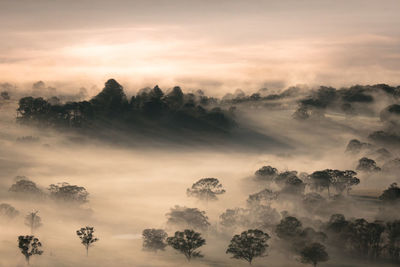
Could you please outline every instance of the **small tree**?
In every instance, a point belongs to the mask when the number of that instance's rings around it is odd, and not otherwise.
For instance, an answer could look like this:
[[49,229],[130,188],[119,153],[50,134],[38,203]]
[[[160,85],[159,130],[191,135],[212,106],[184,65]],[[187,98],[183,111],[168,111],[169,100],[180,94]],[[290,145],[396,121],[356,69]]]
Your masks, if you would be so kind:
[[28,213],[26,217],[25,218],[25,225],[31,228],[31,233],[32,235],[34,231],[42,225],[41,221],[41,217],[38,215],[37,215],[39,211],[33,211],[29,213]]
[[157,252],[157,250],[164,250],[167,245],[165,241],[168,236],[166,232],[164,230],[160,229],[146,229],[142,231],[143,245],[143,249],[145,250]]
[[95,237],[94,236],[93,234],[95,230],[94,231],[94,227],[93,227],[85,226],[87,227],[82,227],[82,228],[76,231],[76,232],[78,236],[81,240],[81,243],[85,246],[86,252],[87,257],[89,248],[93,243],[98,241],[99,239]]
[[192,187],[187,189],[187,194],[190,198],[190,196],[200,198],[198,199],[204,200],[208,202],[210,200],[218,200],[217,195],[223,194],[226,192],[223,188],[222,184],[220,184],[219,180],[215,178],[203,178],[198,181],[192,185]]
[[301,262],[307,264],[311,264],[315,267],[316,267],[319,262],[323,262],[328,261],[329,257],[324,246],[321,244],[316,242],[309,245],[308,245],[303,249],[302,249],[300,253],[301,257]]
[[270,238],[270,236],[262,231],[257,229],[253,230],[250,229],[241,233],[240,235],[235,235],[232,239],[226,252],[228,254],[232,254],[234,259],[239,259],[246,260],[250,265],[255,257],[259,257],[266,256],[268,246],[267,242]]
[[44,252],[41,249],[42,245],[38,238],[35,237],[31,235],[26,235],[28,236],[19,236],[18,239],[18,246],[21,252],[25,257],[27,263],[29,266],[30,257],[34,255],[40,255]]
[[188,261],[189,261],[193,258],[199,257],[203,257],[200,251],[195,250],[202,246],[207,242],[201,236],[201,234],[192,230],[185,229],[183,232],[177,231],[173,237],[168,237],[167,240],[168,245],[179,251],[180,253],[184,254]]

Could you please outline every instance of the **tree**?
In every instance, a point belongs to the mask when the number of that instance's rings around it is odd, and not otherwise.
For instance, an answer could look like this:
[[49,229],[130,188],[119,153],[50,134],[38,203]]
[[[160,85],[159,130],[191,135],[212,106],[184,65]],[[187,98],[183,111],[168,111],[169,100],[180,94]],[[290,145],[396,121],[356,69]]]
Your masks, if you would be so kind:
[[297,179],[297,171],[286,171],[279,174],[274,179],[275,182],[278,186],[283,187],[288,179],[293,178],[291,177],[296,177]]
[[305,185],[301,179],[300,179],[296,176],[290,176],[285,182],[285,184],[282,190],[281,191],[282,193],[298,195],[303,195],[305,189]]
[[323,191],[321,190],[327,189],[329,197],[330,195],[330,187],[332,184],[332,180],[330,170],[326,169],[328,170],[317,171],[313,172],[309,177],[309,178],[311,182],[311,188],[318,191]]
[[166,232],[164,230],[160,229],[146,229],[142,231],[143,245],[143,249],[145,250],[157,252],[157,250],[164,250],[167,245],[165,241],[168,236]]
[[184,207],[176,206],[173,208],[171,208],[170,212],[166,214],[167,218],[167,224],[172,225],[183,227],[187,227],[192,228],[196,230],[198,229],[203,231],[207,230],[209,225],[208,218],[205,214],[205,212],[200,210],[196,208],[190,208]]
[[265,189],[257,193],[249,195],[248,199],[247,200],[247,205],[250,206],[261,205],[265,205],[269,206],[273,200],[276,200],[278,196],[278,194],[269,189]]
[[37,187],[36,183],[27,179],[22,179],[17,181],[16,182],[16,183],[11,186],[9,190],[10,192],[17,193],[25,195],[36,196],[42,196],[43,194],[42,190]]
[[400,220],[395,220],[397,221],[389,222],[386,225],[386,226],[388,238],[388,243],[386,247],[386,249],[392,260],[399,262],[400,260]]
[[19,211],[14,208],[14,207],[7,203],[3,203],[1,204],[0,205],[0,216],[10,218],[8,219],[12,219],[19,215]]
[[237,228],[235,227],[243,228],[247,228],[268,229],[275,225],[280,220],[280,214],[273,208],[269,206],[261,205],[253,205],[248,208],[242,208],[228,209],[220,215],[220,224],[225,227],[230,228]]
[[263,166],[255,172],[255,175],[258,180],[268,181],[272,181],[278,174],[278,170],[275,168],[271,166]]
[[392,204],[400,202],[400,189],[397,185],[397,183],[392,183],[389,187],[388,189],[384,190],[382,194],[379,197],[379,199],[386,203],[390,203]]
[[251,264],[255,257],[259,257],[266,256],[268,246],[267,242],[271,237],[267,234],[260,230],[255,229],[251,229],[241,233],[240,235],[234,235],[230,243],[226,252],[228,254],[232,254],[234,259],[240,259],[245,260]]
[[63,182],[65,183],[60,183],[56,185],[55,184],[51,184],[48,189],[51,197],[59,201],[61,201],[78,204],[82,204],[87,202],[88,200],[87,199],[89,194],[84,187],[82,187],[75,185],[70,185],[69,183]]
[[376,162],[374,160],[364,157],[360,159],[358,165],[356,169],[361,171],[370,172],[376,172],[381,170],[381,168],[377,166]]
[[307,264],[311,264],[315,267],[316,267],[319,262],[324,262],[329,260],[329,257],[325,247],[321,244],[316,242],[309,245],[308,245],[302,249],[300,253],[301,257],[301,262]]
[[123,88],[117,81],[113,79],[109,79],[105,84],[104,89],[90,101],[100,113],[104,113],[104,115],[111,116],[119,113],[124,110],[128,103]]
[[42,245],[38,238],[37,238],[32,235],[28,235],[26,236],[19,236],[18,239],[18,246],[21,252],[25,257],[27,263],[29,266],[30,261],[30,257],[34,255],[41,255],[43,254],[43,250],[41,250]]
[[87,227],[82,227],[82,228],[76,231],[76,232],[78,236],[81,240],[81,243],[85,246],[86,252],[87,257],[88,255],[88,253],[89,247],[99,240],[99,239],[94,236],[94,227],[85,226]]
[[356,177],[357,173],[351,170],[339,171],[341,170],[331,170],[331,182],[336,191],[337,192],[341,194],[345,189],[347,193],[348,196],[351,189],[351,187],[360,183],[360,180]]
[[280,222],[276,227],[275,231],[276,233],[279,238],[287,240],[292,239],[298,237],[302,230],[302,223],[296,218],[292,216],[288,216],[284,218],[280,221]]
[[33,212],[29,212],[25,218],[25,225],[31,228],[31,233],[32,235],[34,231],[42,225],[41,221],[41,217],[38,215],[36,214],[40,211],[31,211]]
[[173,237],[168,237],[167,242],[171,247],[183,254],[184,254],[188,261],[189,261],[193,258],[199,257],[203,257],[200,251],[195,251],[201,246],[205,245],[206,241],[202,238],[200,233],[196,232],[193,230],[186,229],[182,232],[176,231]]
[[192,185],[192,187],[187,189],[187,195],[189,196],[196,197],[202,200],[204,200],[208,202],[210,200],[218,200],[217,195],[223,194],[226,192],[222,185],[217,178],[203,178],[198,181]]

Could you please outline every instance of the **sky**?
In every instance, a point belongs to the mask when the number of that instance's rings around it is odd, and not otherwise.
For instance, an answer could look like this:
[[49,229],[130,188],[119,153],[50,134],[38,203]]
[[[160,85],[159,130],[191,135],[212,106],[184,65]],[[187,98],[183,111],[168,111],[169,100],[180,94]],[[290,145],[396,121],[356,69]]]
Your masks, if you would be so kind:
[[184,88],[201,89],[217,94],[239,88],[250,91],[265,88],[280,89],[297,84],[343,86],[363,84],[387,83],[393,85],[400,85],[400,0],[373,1],[369,0],[263,0],[216,0],[212,1],[172,0],[115,1],[93,0],[0,0],[0,33],[2,37],[0,44],[0,81],[21,84],[42,80],[51,85],[70,84],[81,86],[102,85],[107,78],[115,78],[126,86],[139,88],[158,84],[163,88],[179,85]]

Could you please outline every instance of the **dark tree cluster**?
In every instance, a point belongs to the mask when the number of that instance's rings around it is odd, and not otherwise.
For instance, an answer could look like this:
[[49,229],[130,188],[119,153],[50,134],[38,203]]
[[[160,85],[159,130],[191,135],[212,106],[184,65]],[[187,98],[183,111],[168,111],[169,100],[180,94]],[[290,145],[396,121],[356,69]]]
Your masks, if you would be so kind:
[[99,127],[112,126],[117,129],[136,130],[151,129],[157,127],[172,130],[176,128],[204,131],[226,132],[236,125],[230,113],[224,111],[217,107],[206,109],[202,106],[209,103],[208,98],[202,95],[184,94],[179,87],[174,87],[170,92],[164,93],[157,85],[152,89],[144,89],[128,100],[122,87],[115,79],[111,79],[106,82],[103,90],[89,101],[59,103],[53,104],[43,98],[25,97],[20,99],[19,104],[17,121],[35,125],[55,127],[95,129]]
[[388,258],[399,263],[400,259],[400,230],[400,221],[396,220],[387,222],[379,221],[369,222],[363,218],[347,220],[345,218],[342,214],[334,214],[324,226],[329,238],[329,243],[346,253],[371,259]]
[[88,198],[89,194],[84,187],[79,186],[75,185],[71,185],[65,182],[56,184],[51,184],[47,190],[48,194],[37,186],[34,182],[23,176],[22,179],[17,180],[17,182],[10,187],[9,191],[14,194],[16,194],[20,197],[33,197],[42,199],[48,197],[57,201],[70,204],[77,204],[79,205],[88,202]]
[[[347,88],[338,89],[322,86],[317,90],[312,91],[309,96],[300,100],[298,105],[298,109],[294,112],[293,117],[296,119],[303,120],[315,117],[322,117],[327,109],[334,111],[343,113],[349,115],[353,115],[357,113],[357,104],[368,104],[374,102],[374,95],[385,95],[396,100],[400,97],[400,87],[394,87],[384,84],[371,85],[364,86],[358,85]],[[369,114],[374,113],[372,108],[369,110],[359,110],[362,112],[366,112]],[[396,109],[393,106],[392,109]]]

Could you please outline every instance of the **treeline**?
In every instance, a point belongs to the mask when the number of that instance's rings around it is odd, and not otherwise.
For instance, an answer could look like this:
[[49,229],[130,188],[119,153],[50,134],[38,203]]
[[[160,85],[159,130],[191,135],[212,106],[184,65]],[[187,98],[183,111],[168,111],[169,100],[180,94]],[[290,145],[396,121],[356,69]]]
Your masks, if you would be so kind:
[[45,100],[41,97],[25,97],[20,99],[17,111],[17,122],[45,127],[97,129],[99,127],[108,126],[128,130],[137,130],[157,128],[161,129],[186,129],[195,131],[222,132],[229,132],[236,124],[230,111],[226,111],[214,105],[215,101],[200,92],[184,94],[179,87],[174,87],[170,92],[164,93],[157,85],[152,89],[143,89],[128,100],[122,86],[112,78],[105,83],[105,88],[97,95],[88,101],[60,103],[56,101]]
[[400,98],[400,86],[394,87],[384,84],[377,84],[375,85],[365,85],[367,86],[358,85],[347,88],[336,89],[332,87],[321,86],[319,89],[311,91],[309,95],[299,100],[297,110],[293,113],[293,118],[302,120],[314,117],[322,117],[326,111],[329,110],[350,115],[364,114],[367,115],[374,115],[374,109],[365,104],[371,104],[375,102],[376,98],[379,98],[383,96],[395,101]]

